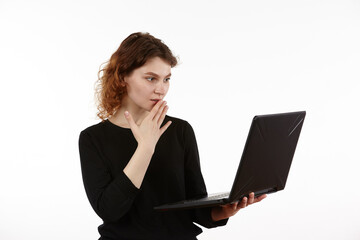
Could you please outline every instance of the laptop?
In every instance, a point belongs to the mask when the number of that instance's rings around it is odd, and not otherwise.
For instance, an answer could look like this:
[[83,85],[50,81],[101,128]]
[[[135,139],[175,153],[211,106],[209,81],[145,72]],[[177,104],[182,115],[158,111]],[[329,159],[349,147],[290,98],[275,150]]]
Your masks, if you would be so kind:
[[161,205],[154,208],[156,210],[163,211],[167,210],[186,209],[215,206],[222,205],[239,201],[244,197],[248,197],[249,193],[254,192],[256,197],[265,194],[274,193],[284,189],[295,151],[306,113],[304,110],[297,112],[291,112],[275,114],[261,115],[255,116],[252,121],[251,125],[242,155],[234,181],[230,192],[209,195],[199,199],[193,199]]

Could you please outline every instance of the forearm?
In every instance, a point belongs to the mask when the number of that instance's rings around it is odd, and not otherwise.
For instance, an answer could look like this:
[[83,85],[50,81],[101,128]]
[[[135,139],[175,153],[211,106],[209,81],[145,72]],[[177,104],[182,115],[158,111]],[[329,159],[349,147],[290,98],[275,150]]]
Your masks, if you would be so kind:
[[[123,216],[129,209],[133,203],[133,199],[137,193],[137,192],[140,187],[151,159],[153,152],[150,148],[140,145],[139,144],[136,150],[121,174],[120,174],[101,191],[93,190],[89,192],[90,199],[95,210],[104,221],[115,221]],[[89,188],[93,185],[87,181]],[[95,192],[94,196],[90,192]]]
[[213,207],[211,211],[211,217],[214,222],[222,220],[228,218],[228,216],[225,216],[223,212],[223,209],[220,207]]
[[111,222],[116,221],[126,214],[131,207],[135,198],[139,191],[131,182],[131,181],[124,173],[120,173],[111,183],[107,185],[105,189],[101,190],[97,187],[89,186],[87,193],[91,204],[98,215],[105,221]]
[[132,157],[126,166],[123,171],[126,175],[131,181],[138,189],[140,188],[148,167],[152,156],[154,152],[152,148],[145,145],[138,145],[138,146]]
[[228,220],[227,218],[221,220],[215,221],[212,216],[213,208],[209,207],[211,208],[202,208],[194,209],[194,212],[195,216],[194,221],[204,227],[209,228],[213,228],[226,225]]

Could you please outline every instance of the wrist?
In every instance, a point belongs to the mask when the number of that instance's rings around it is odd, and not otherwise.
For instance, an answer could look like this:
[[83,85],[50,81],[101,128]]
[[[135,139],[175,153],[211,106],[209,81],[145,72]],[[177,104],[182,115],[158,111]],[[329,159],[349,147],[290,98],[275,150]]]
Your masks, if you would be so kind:
[[153,155],[155,148],[156,147],[153,147],[147,144],[143,144],[139,143],[137,147],[137,151],[138,150],[146,154],[148,154]]

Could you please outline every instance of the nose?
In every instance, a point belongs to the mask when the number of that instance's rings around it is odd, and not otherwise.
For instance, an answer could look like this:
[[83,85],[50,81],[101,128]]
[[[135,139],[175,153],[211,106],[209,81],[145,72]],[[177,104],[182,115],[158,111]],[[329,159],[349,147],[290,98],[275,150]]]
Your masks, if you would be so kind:
[[160,81],[159,81],[157,85],[156,83],[155,92],[154,90],[155,94],[161,95],[159,96],[164,96],[167,92],[168,87],[164,82]]

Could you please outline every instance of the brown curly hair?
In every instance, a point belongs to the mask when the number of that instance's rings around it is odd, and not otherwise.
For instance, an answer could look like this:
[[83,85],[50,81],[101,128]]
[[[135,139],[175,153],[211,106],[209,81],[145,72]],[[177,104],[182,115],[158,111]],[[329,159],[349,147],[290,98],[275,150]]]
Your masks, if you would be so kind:
[[[115,113],[121,105],[121,101],[123,96],[126,92],[124,77],[129,75],[134,70],[142,66],[150,59],[155,57],[159,57],[170,64],[171,68],[177,66],[177,58],[173,55],[171,51],[161,40],[156,38],[148,33],[137,32],[130,35],[122,42],[117,50],[112,55],[109,61],[105,63],[101,65],[98,73],[98,79],[96,82],[95,95],[97,102],[97,107],[98,111],[97,116],[104,121]],[[101,68],[104,64],[106,65],[102,68]]]

